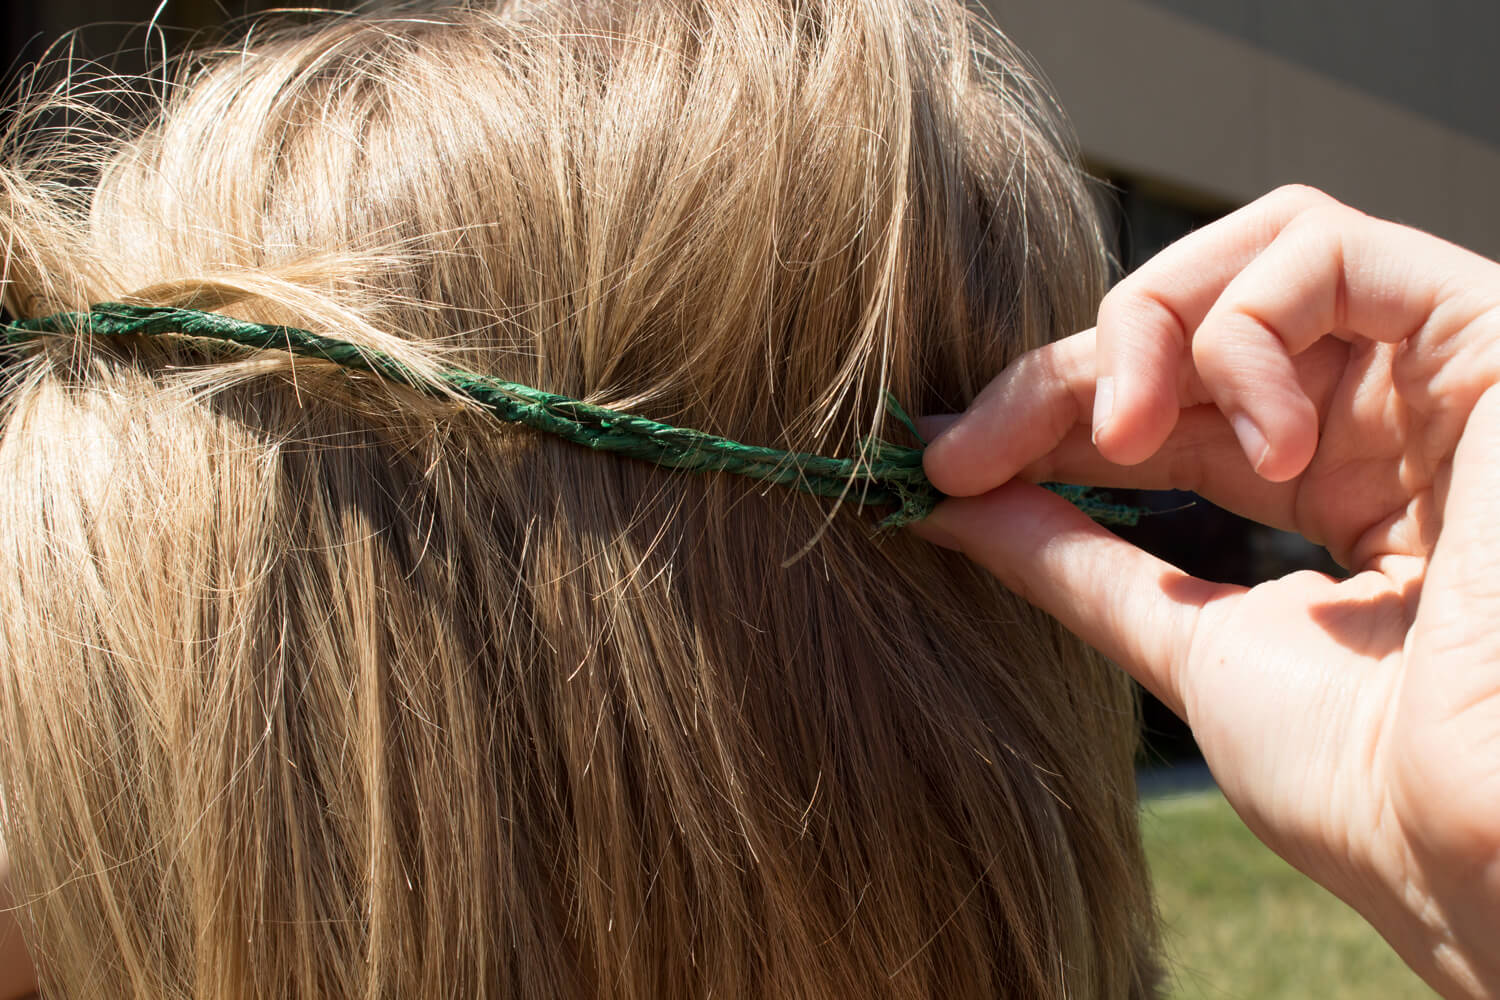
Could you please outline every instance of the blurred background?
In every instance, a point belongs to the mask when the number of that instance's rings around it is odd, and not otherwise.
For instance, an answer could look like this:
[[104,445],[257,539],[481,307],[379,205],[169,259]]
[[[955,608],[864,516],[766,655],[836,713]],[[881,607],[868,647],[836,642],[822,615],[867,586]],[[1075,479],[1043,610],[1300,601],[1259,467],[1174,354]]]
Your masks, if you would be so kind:
[[[1487,0],[986,0],[982,5],[1006,34],[1031,55],[1074,123],[1114,234],[1120,273],[1127,273],[1172,241],[1285,182],[1313,184],[1367,212],[1408,223],[1492,257],[1500,256],[1500,113],[1500,66],[1493,49],[1500,32],[1500,4]],[[1144,709],[1148,744],[1142,762],[1143,818],[1168,937],[1173,997],[1317,998],[1432,997],[1356,916],[1259,846],[1218,795],[1185,727],[1149,698]],[[25,66],[53,46],[133,72],[147,65],[147,52],[213,39],[270,3],[202,0],[58,0],[10,3],[0,13],[0,59],[13,86]],[[1293,536],[1252,525],[1186,493],[1121,496],[1161,512],[1129,532],[1134,540],[1198,576],[1249,585],[1302,567],[1340,573],[1323,551]],[[149,35],[141,26],[155,16],[163,32]]]

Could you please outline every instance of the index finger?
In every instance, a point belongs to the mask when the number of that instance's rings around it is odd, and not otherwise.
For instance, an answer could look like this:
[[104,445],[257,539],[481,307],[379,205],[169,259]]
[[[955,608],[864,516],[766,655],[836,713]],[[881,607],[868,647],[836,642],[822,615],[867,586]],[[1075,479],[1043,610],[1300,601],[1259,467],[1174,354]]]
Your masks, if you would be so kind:
[[1292,359],[1326,336],[1409,345],[1400,386],[1408,403],[1466,411],[1500,372],[1493,357],[1453,364],[1460,356],[1492,341],[1500,271],[1492,262],[1419,230],[1373,218],[1308,188],[1281,190],[1175,244],[1114,288],[1100,307],[1097,343],[1097,378],[1112,385],[1113,412],[1096,420],[1096,440],[1104,454],[1127,465],[1153,453],[1169,435],[1179,407],[1164,387],[1180,378],[1179,369],[1192,366],[1219,408],[1242,435],[1247,456],[1267,478],[1286,479],[1300,472],[1316,450],[1318,417],[1297,383]]
[[1091,329],[1031,352],[999,375],[975,398],[962,417],[929,445],[924,468],[936,487],[952,496],[975,496],[999,485],[1057,445],[1080,419],[1093,415],[1098,375],[1107,376],[1106,392],[1115,393],[1112,359],[1130,356],[1132,377],[1124,393],[1100,408],[1116,412],[1112,433],[1134,426],[1154,441],[1149,449],[1125,457],[1121,464],[1141,461],[1158,448],[1174,427],[1179,407],[1204,400],[1183,397],[1181,360],[1189,336],[1233,278],[1299,213],[1334,200],[1310,188],[1284,188],[1169,246],[1112,291],[1100,313],[1119,329],[1105,353],[1110,371],[1099,371],[1097,329]]
[[1004,370],[979,393],[959,420],[936,437],[924,452],[924,470],[937,489],[952,497],[977,496],[1009,480],[1030,463],[1054,449],[1092,409],[1094,393],[1095,333],[1089,330],[1030,352]]

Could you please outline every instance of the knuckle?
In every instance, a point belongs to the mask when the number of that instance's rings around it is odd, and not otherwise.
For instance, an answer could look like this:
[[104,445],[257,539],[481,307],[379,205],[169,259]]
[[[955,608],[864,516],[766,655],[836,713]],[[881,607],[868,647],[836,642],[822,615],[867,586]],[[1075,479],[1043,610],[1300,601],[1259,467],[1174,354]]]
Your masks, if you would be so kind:
[[[1325,195],[1302,205],[1288,220],[1274,241],[1285,251],[1300,254],[1309,273],[1318,273],[1329,256],[1341,257],[1346,240],[1360,227],[1372,221],[1366,213]],[[1335,273],[1342,274],[1342,267],[1335,268]]]
[[1284,358],[1286,367],[1290,367],[1285,338],[1277,326],[1263,315],[1253,301],[1235,301],[1215,310],[1215,315],[1200,328],[1191,345],[1194,364],[1203,376],[1238,383],[1250,383],[1264,378],[1269,371],[1282,372]]
[[1300,213],[1294,225],[1302,229],[1322,229],[1332,225],[1347,223],[1351,219],[1364,217],[1362,212],[1344,203],[1329,199],[1325,203],[1312,205]]
[[1206,476],[1205,462],[1202,449],[1194,447],[1182,447],[1173,445],[1168,461],[1168,480],[1173,489],[1197,493],[1203,488]]
[[1117,339],[1121,332],[1146,333],[1152,339],[1163,340],[1179,345],[1186,341],[1189,333],[1177,312],[1168,305],[1164,296],[1145,282],[1133,283],[1128,281],[1118,286],[1106,296],[1100,307],[1098,321],[1100,331],[1106,331]]
[[1339,245],[1339,237],[1369,218],[1364,213],[1350,206],[1330,199],[1327,203],[1310,206],[1302,211],[1291,221],[1283,232],[1281,239],[1311,244],[1304,251],[1320,257]]
[[1326,573],[1311,569],[1298,569],[1287,574],[1282,578],[1288,585],[1296,585],[1310,589],[1316,587],[1325,587],[1335,583],[1335,579]]
[[1342,205],[1337,199],[1318,188],[1306,184],[1292,183],[1279,186],[1264,198],[1265,204],[1296,214],[1319,208]]
[[1191,355],[1195,367],[1204,378],[1226,378],[1232,380],[1244,373],[1240,369],[1246,353],[1247,342],[1260,333],[1251,315],[1236,307],[1228,309],[1202,326],[1191,343]]
[[1107,326],[1112,326],[1119,316],[1133,294],[1132,287],[1134,283],[1130,278],[1126,278],[1107,292],[1101,300],[1097,313],[1098,325],[1101,330]]

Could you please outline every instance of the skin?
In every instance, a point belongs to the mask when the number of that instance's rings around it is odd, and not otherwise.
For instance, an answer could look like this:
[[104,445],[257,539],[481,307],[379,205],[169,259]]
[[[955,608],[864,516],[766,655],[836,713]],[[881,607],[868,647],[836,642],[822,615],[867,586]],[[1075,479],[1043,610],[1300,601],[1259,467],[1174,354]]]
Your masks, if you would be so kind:
[[[924,462],[934,484],[953,497],[914,531],[965,553],[1111,657],[1187,720],[1229,802],[1267,845],[1357,909],[1431,986],[1449,998],[1500,997],[1500,543],[1500,266],[1429,235],[1361,214],[1310,188],[1278,190],[1169,248],[1115,288],[1100,306],[1098,327],[1034,352],[998,376],[960,418],[939,419]],[[1196,491],[1223,507],[1324,544],[1351,573],[1344,581],[1305,571],[1248,589],[1192,578],[1107,532],[1032,483],[1046,480]]]
[[0,997],[4,1000],[19,1000],[33,996],[38,985],[34,969],[22,939],[21,928],[15,917],[13,900],[9,891],[10,869],[8,854],[0,844]]

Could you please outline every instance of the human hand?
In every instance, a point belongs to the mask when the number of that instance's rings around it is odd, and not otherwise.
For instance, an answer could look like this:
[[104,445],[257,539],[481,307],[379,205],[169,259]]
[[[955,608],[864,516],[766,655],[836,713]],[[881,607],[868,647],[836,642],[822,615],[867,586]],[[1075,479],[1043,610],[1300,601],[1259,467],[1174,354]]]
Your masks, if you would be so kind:
[[[1433,987],[1451,998],[1500,996],[1500,627],[1500,387],[1500,266],[1428,235],[1365,216],[1309,189],[1283,189],[1177,243],[1120,284],[1101,305],[1097,328],[1033,352],[1002,373],[926,451],[925,470],[949,499],[916,532],[963,551],[1122,665],[1189,723],[1228,801],[1269,846],[1359,910]],[[1226,508],[1324,544],[1353,574],[1345,581],[1301,572],[1248,589],[1191,578],[1104,530],[1027,480],[1196,491]]]

